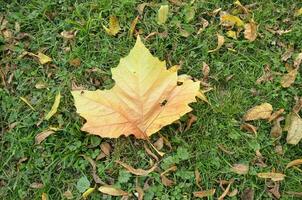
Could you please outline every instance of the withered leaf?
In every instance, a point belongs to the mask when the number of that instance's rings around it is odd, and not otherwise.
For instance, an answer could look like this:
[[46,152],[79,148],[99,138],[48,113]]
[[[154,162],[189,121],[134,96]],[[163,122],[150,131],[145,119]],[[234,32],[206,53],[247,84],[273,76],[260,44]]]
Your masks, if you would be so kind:
[[194,171],[195,177],[195,182],[197,186],[201,189],[201,184],[200,186],[201,178],[200,173],[197,168],[196,170],[195,168],[195,173]]
[[231,169],[232,169],[232,171],[238,174],[242,175],[247,174],[249,170],[249,166],[244,164],[234,164]]
[[167,5],[162,5],[158,11],[158,24],[164,24],[168,18],[169,6]]
[[287,50],[283,53],[285,54],[282,54],[281,59],[282,61],[286,61],[290,58],[291,58],[292,55],[294,51],[294,48],[291,46],[290,45],[288,49],[285,49]]
[[151,168],[147,170],[141,169],[140,168],[136,169],[129,165],[118,160],[115,162],[119,164],[122,166],[128,171],[133,174],[139,176],[146,176],[150,173],[154,171],[157,167],[157,164],[154,164]]
[[280,120],[278,119],[274,121],[273,126],[270,133],[273,138],[279,138],[281,136],[282,132],[282,128],[280,124]]
[[55,99],[55,100],[50,111],[46,114],[45,119],[46,120],[48,120],[56,113],[60,103],[61,95],[60,91],[56,94]]
[[71,59],[69,62],[70,65],[75,67],[79,67],[81,64],[81,59],[79,58],[73,58],[75,59]]
[[169,187],[173,185],[174,185],[174,181],[169,179],[164,175],[161,175],[161,180],[164,186]]
[[291,167],[294,166],[298,165],[302,165],[302,159],[298,159],[294,160],[288,163],[286,167],[286,169]]
[[255,134],[256,137],[257,135],[257,130],[258,128],[253,125],[248,123],[245,123],[241,125],[240,128],[246,130],[247,131]]
[[266,172],[268,173],[258,173],[257,175],[259,178],[270,179],[273,181],[280,181],[284,180],[285,176],[284,174],[280,173],[270,172]]
[[274,112],[268,120],[268,122],[271,122],[275,120],[281,116],[281,115],[284,111],[284,109],[279,109],[278,111]]
[[118,18],[115,16],[110,16],[109,21],[109,28],[107,28],[107,27],[103,25],[104,30],[105,28],[106,33],[112,36],[118,35],[117,34],[121,29],[120,27]]
[[75,31],[65,31],[65,30],[61,32],[60,35],[65,39],[70,40],[75,38],[77,32]]
[[235,180],[230,180],[227,187],[224,191],[218,198],[218,200],[223,200],[229,192],[231,185],[234,181]]
[[298,54],[294,61],[294,65],[293,63],[294,68],[298,69],[302,61],[302,52]]
[[241,199],[244,200],[254,200],[254,190],[251,188],[246,188],[243,192],[241,196]]
[[135,187],[137,188],[135,188],[138,194],[138,200],[143,200],[144,196],[144,191],[141,187],[137,186]]
[[30,187],[34,189],[39,189],[44,187],[44,184],[39,182],[34,182],[30,184]]
[[220,49],[224,43],[225,39],[224,41],[224,36],[221,35],[217,33],[217,42],[218,40],[217,47],[215,49],[207,51],[210,52],[208,53],[214,52]]
[[287,74],[283,75],[282,79],[281,80],[281,86],[285,88],[287,88],[291,86],[295,81],[296,77],[298,73],[298,68],[296,69],[294,69],[288,72]]
[[212,196],[215,194],[216,189],[209,189],[211,190],[207,190],[201,191],[193,192],[193,196],[195,197],[202,198]]
[[155,146],[157,150],[161,150],[163,148],[164,142],[163,138],[161,137],[159,138],[158,139],[156,142],[155,141],[153,145]]
[[139,16],[137,16],[131,23],[129,31],[129,35],[130,37],[134,35],[133,34],[134,32],[139,19]]
[[250,41],[254,41],[257,37],[257,25],[254,21],[250,21],[252,22],[245,24],[245,26],[244,37]]
[[273,109],[272,105],[268,103],[263,103],[263,104],[256,106],[247,111],[243,118],[246,121],[251,121],[261,119],[269,119],[271,116],[271,112],[272,114]]
[[286,121],[286,128],[285,128],[288,132],[286,140],[287,140],[287,143],[295,145],[299,143],[299,142],[302,138],[302,120],[298,114],[293,112],[289,114]]
[[242,27],[244,26],[244,22],[238,17],[230,14],[224,13],[225,14],[221,15],[220,20],[222,25],[225,26],[232,26],[236,25],[238,27]]
[[46,138],[56,132],[52,130],[46,130],[40,133],[35,136],[35,144],[39,144],[46,139]]
[[110,185],[104,185],[106,186],[102,186],[98,188],[99,191],[105,194],[107,194],[113,196],[125,196],[129,195],[128,192],[126,192],[120,189]]

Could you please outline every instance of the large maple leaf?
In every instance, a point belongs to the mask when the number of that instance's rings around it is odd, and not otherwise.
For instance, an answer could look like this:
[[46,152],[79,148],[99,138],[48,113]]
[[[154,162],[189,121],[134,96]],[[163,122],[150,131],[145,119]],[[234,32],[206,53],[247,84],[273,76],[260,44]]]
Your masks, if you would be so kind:
[[87,120],[81,130],[103,137],[116,138],[122,135],[128,135],[133,134],[136,138],[146,139],[151,135],[159,130],[164,126],[172,123],[188,112],[192,110],[187,104],[196,101],[195,97],[199,95],[200,83],[187,79],[183,80],[181,85],[178,84],[177,70],[170,70],[166,69],[166,63],[153,56],[141,41],[139,36],[134,47],[130,52],[129,55],[121,59],[119,64],[116,68],[112,68],[112,77],[115,81],[114,87],[109,90],[84,91],[72,91],[72,93],[78,113]]

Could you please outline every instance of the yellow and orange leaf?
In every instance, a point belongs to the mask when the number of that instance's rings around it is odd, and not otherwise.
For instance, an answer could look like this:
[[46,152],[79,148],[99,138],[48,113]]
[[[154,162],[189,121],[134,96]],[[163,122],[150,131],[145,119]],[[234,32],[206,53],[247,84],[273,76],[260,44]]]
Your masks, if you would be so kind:
[[178,77],[176,71],[167,69],[165,61],[161,61],[157,58],[152,56],[150,52],[141,41],[139,36],[134,47],[130,52],[129,55],[121,59],[118,67],[112,69],[112,76],[115,81],[115,85],[111,90],[81,91],[72,91],[72,93],[78,113],[87,120],[86,124],[82,127],[82,130],[101,137],[116,138],[122,135],[127,136],[133,134],[136,138],[145,139],[165,126],[172,123],[188,112],[192,110],[187,104],[197,101],[195,97],[199,95],[200,82],[187,79],[178,86]]

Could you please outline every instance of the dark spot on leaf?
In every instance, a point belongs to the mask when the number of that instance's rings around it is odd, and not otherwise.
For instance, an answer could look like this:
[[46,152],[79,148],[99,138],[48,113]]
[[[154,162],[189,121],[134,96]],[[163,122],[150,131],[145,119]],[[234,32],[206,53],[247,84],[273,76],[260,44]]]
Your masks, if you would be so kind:
[[165,106],[167,104],[167,100],[165,100],[159,104],[162,106]]

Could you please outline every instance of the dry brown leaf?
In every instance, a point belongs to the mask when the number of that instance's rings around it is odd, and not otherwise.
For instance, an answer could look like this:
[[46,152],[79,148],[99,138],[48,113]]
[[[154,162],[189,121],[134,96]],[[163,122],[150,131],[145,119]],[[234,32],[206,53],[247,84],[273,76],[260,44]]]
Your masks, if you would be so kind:
[[138,13],[141,15],[143,15],[145,7],[149,5],[151,3],[140,3],[142,4],[138,4],[137,9]]
[[69,40],[74,39],[77,33],[77,31],[62,31],[60,34],[63,38]]
[[78,67],[81,65],[81,59],[79,58],[75,58],[71,60],[70,59],[69,63],[71,66]]
[[193,196],[198,198],[202,198],[212,196],[215,194],[216,189],[209,189],[211,190],[207,190],[201,191],[193,192]]
[[285,88],[287,88],[291,86],[294,82],[298,73],[298,68],[296,69],[294,69],[288,72],[287,74],[283,75],[282,79],[281,80],[281,86]]
[[273,181],[280,181],[284,180],[285,176],[284,174],[280,173],[270,172],[266,172],[268,173],[258,173],[257,175],[259,178],[270,179]]
[[218,144],[218,148],[224,152],[225,153],[231,155],[235,153],[236,152],[231,151],[227,149],[226,150],[226,146],[225,148],[222,144]]
[[292,53],[293,55],[294,50],[293,46],[289,46],[288,50],[287,48],[286,51],[282,54],[281,59],[283,61],[287,61],[290,57],[291,59]]
[[281,115],[284,111],[284,109],[279,109],[278,111],[274,112],[268,120],[268,122],[271,122],[275,120],[281,116]]
[[274,73],[271,70],[269,65],[265,65],[264,70],[264,71],[261,77],[259,77],[256,81],[257,84],[260,84],[265,82],[272,81],[274,77]]
[[146,144],[144,144],[144,146],[146,153],[156,160],[157,161],[159,161],[159,158],[148,148]]
[[159,137],[161,138],[157,138],[159,139],[155,142],[153,144],[157,150],[161,150],[162,149],[164,145],[164,141],[162,137]]
[[120,27],[118,18],[115,16],[110,16],[109,21],[109,28],[108,28],[103,25],[104,30],[105,28],[106,33],[112,36],[118,35],[117,34],[121,29]]
[[294,113],[290,113],[287,118],[285,127],[284,129],[288,131],[287,137],[286,139],[288,144],[292,144],[295,145],[299,143],[299,142],[302,138],[302,120],[299,115],[293,112]]
[[193,123],[197,121],[197,117],[194,115],[190,113],[189,116],[189,120],[187,122],[186,127],[184,131],[186,131],[190,129]]
[[147,170],[141,169],[140,168],[136,169],[129,165],[118,160],[116,161],[114,161],[124,167],[127,171],[135,175],[140,176],[146,176],[150,173],[154,171],[157,167],[157,163],[154,164],[151,168]]
[[159,175],[164,175],[172,171],[175,172],[177,170],[177,166],[174,165],[170,167],[166,170]]
[[218,197],[218,200],[223,200],[229,192],[231,185],[234,181],[235,180],[230,180],[227,187],[221,195],[221,196]]
[[197,186],[201,189],[202,188],[200,184],[201,180],[200,171],[199,173],[198,169],[195,169],[195,173],[194,171],[195,177],[195,182]]
[[89,162],[92,167],[92,175],[95,182],[95,183],[100,184],[105,184],[98,175],[97,172],[96,166],[96,162],[91,158],[83,154],[80,154],[80,156],[81,156],[86,160]]
[[209,77],[210,69],[209,65],[207,63],[203,62],[202,72],[203,76],[203,77],[202,81],[207,82]]
[[270,135],[274,138],[278,138],[282,135],[282,131],[283,131],[281,126],[280,124],[280,120],[281,122],[284,118],[282,117],[277,118],[274,122],[273,125],[273,127],[271,129]]
[[254,200],[254,190],[251,188],[246,188],[243,192],[241,196],[241,199],[244,200]]
[[161,175],[161,180],[164,186],[169,187],[173,185],[174,185],[174,181],[169,179],[164,175]]
[[183,4],[182,0],[168,0],[168,1],[177,6],[182,6],[184,3]]
[[178,77],[176,72],[172,72],[166,69],[166,64],[153,56],[141,41],[139,36],[135,45],[128,56],[122,59],[117,67],[112,69],[112,75],[116,85],[109,90],[85,91],[72,91],[72,93],[78,113],[87,120],[81,130],[103,137],[117,138],[123,135],[128,136],[132,134],[137,138],[146,139],[164,126],[172,123],[193,109],[187,105],[192,102],[197,102],[195,97],[199,94],[200,84],[198,81],[186,80],[181,85],[177,85]]
[[229,192],[228,195],[229,197],[233,197],[237,195],[239,191],[238,190],[237,188],[235,189],[234,190]]
[[63,195],[66,199],[71,200],[69,199],[73,199],[73,195],[71,191],[69,190],[68,190],[64,192]]
[[250,21],[252,22],[245,24],[244,29],[245,27],[244,36],[244,37],[250,41],[254,41],[257,37],[257,25],[254,21]]
[[46,130],[40,133],[35,136],[35,144],[39,144],[46,139],[46,138],[56,132],[52,130]]
[[224,41],[224,36],[221,35],[217,33],[217,42],[218,40],[217,47],[215,49],[211,50],[208,51],[208,53],[214,52],[220,49],[224,43],[225,39]]
[[234,3],[234,5],[238,6],[245,14],[248,14],[249,12],[248,8],[247,8],[241,4],[242,3],[238,0],[236,0]]
[[241,125],[240,128],[246,130],[247,131],[255,134],[256,137],[257,135],[257,130],[258,128],[253,125],[248,123],[245,123]]
[[263,104],[256,106],[248,110],[244,117],[243,116],[244,121],[251,121],[261,119],[269,119],[271,116],[271,112],[272,114],[273,109],[272,105],[268,103],[263,103]]
[[161,5],[160,9],[158,11],[158,20],[157,20],[160,25],[165,23],[168,18],[169,8],[169,6],[167,5]]
[[138,197],[138,200],[143,200],[144,196],[144,191],[141,187],[137,186],[136,186],[135,190],[137,191],[138,195],[137,199]]
[[137,16],[131,23],[129,31],[129,36],[132,37],[134,32],[139,19],[139,16]]
[[234,164],[231,169],[232,169],[233,172],[238,174],[243,175],[247,174],[249,170],[249,166],[244,164]]
[[102,143],[101,143],[100,147],[102,152],[107,156],[110,156],[110,154],[112,150],[111,145],[109,143],[105,142],[104,142]]
[[129,194],[129,193],[122,190],[113,186],[109,185],[104,185],[106,186],[102,186],[98,188],[99,191],[105,194],[113,196],[128,196]]
[[29,187],[33,188],[34,189],[40,189],[44,187],[44,184],[39,182],[34,182],[32,183],[31,183]]
[[293,67],[294,65],[294,68],[298,69],[299,68],[302,61],[302,53],[299,53],[295,59],[294,62]]
[[294,106],[292,110],[293,110],[293,112],[297,113],[297,115],[302,108],[302,97],[298,98],[300,97],[297,97],[296,100],[295,106]]
[[302,165],[302,159],[298,159],[294,160],[288,163],[286,167],[286,169],[291,167],[294,166],[298,165]]
[[209,23],[206,19],[202,18],[201,21],[202,26],[200,27],[197,33],[197,35],[198,35],[203,32],[206,28],[207,26],[208,28]]
[[171,150],[172,150],[172,146],[168,139],[161,134],[159,134],[161,138],[162,138],[165,145]]
[[282,196],[281,195],[279,191],[279,185],[280,187],[279,182],[274,182],[274,187],[268,190],[276,199],[278,199]]
[[289,191],[284,193],[291,195],[295,197],[302,197],[302,192],[297,192]]

